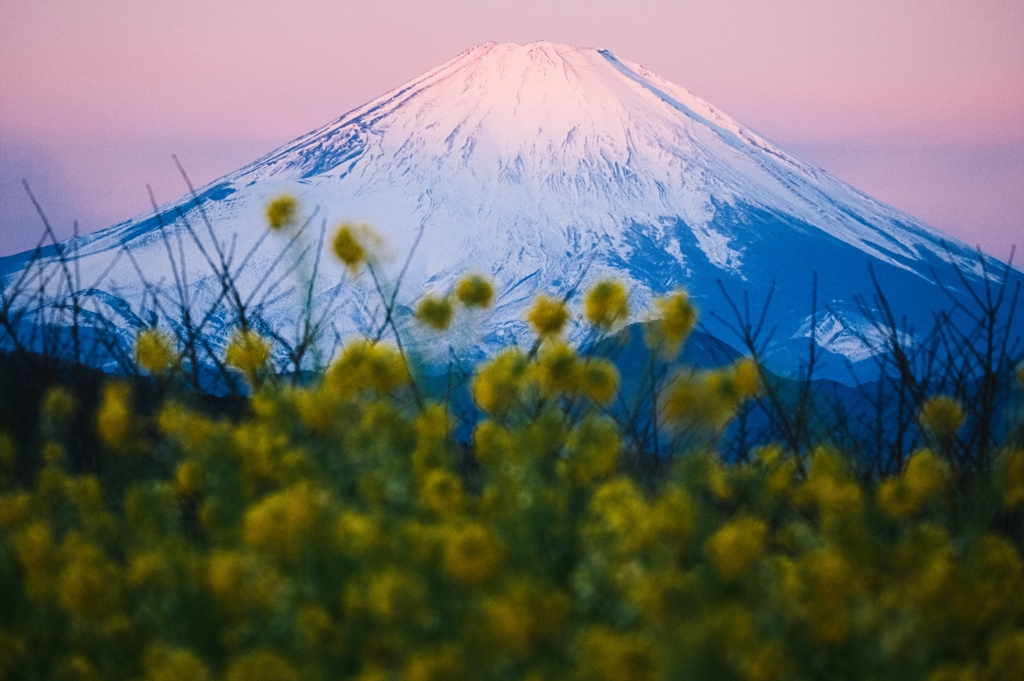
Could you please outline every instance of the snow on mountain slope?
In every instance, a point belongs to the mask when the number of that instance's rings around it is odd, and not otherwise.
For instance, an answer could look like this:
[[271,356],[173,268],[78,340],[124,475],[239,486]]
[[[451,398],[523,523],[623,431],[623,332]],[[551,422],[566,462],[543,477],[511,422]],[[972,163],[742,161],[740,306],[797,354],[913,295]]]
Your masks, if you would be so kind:
[[[192,300],[216,300],[220,286],[205,260],[219,260],[217,245],[235,263],[255,248],[245,267],[232,274],[240,290],[265,303],[257,311],[273,329],[294,323],[301,273],[310,271],[320,227],[330,235],[341,220],[368,223],[384,236],[393,257],[381,266],[384,280],[395,281],[407,255],[417,243],[398,300],[407,309],[426,291],[446,292],[468,270],[493,275],[500,295],[496,308],[480,322],[479,343],[464,342],[466,351],[484,352],[527,337],[523,309],[538,291],[563,292],[608,275],[628,282],[636,310],[643,310],[652,297],[682,285],[706,308],[726,312],[722,288],[737,300],[748,290],[757,300],[773,285],[776,293],[768,321],[788,337],[812,333],[802,327],[809,311],[812,272],[818,272],[818,305],[856,313],[855,296],[872,293],[869,263],[912,323],[928,324],[931,309],[946,302],[930,271],[956,285],[951,265],[977,273],[977,256],[966,246],[791,156],[689,92],[607,51],[542,43],[481,45],[198,191],[199,203],[212,228],[208,234],[196,202],[188,196],[146,215],[66,244],[87,283],[127,302],[140,315],[124,325],[140,324],[146,302],[138,271],[164,291],[176,286],[167,247],[185,262]],[[338,337],[370,329],[380,299],[366,280],[352,282],[331,258],[324,258],[314,304],[331,307]],[[278,259],[286,239],[276,234],[264,240],[266,202],[284,192],[297,196],[305,214],[314,216],[305,241]],[[868,357],[849,339],[822,345],[835,355],[861,362]],[[10,286],[26,258],[0,259],[5,285]],[[773,358],[781,369],[791,368],[798,360],[788,350]],[[209,330],[215,338],[234,321],[226,312]],[[725,338],[727,332],[706,315],[709,330]]]

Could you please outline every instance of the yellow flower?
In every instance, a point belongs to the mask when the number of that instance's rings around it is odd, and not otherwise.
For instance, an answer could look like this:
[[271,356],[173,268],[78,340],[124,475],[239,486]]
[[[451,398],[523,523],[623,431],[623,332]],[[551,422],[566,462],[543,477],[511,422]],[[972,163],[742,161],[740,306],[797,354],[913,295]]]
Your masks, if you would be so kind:
[[[962,664],[944,664],[933,670],[927,678],[927,681],[980,681],[987,678],[977,664],[971,662]],[[1017,677],[1006,677],[1007,681],[1018,678]]]
[[792,678],[791,664],[777,644],[759,644],[741,654],[740,669],[744,681],[774,681],[781,678]]
[[732,419],[744,396],[740,392],[732,372],[728,367],[714,370],[683,370],[670,383],[665,404],[666,416],[675,423],[692,427],[709,428],[715,430],[723,430]]
[[179,681],[185,679],[192,681],[212,681],[213,677],[207,665],[195,654],[188,649],[180,648],[174,648],[160,644],[155,644],[148,648],[143,658],[143,667],[145,671],[144,681]]
[[559,471],[578,486],[588,486],[595,480],[609,475],[614,472],[618,465],[620,442],[617,430],[613,422],[605,418],[588,417],[573,430],[567,441],[569,456],[560,462]]
[[707,542],[707,550],[718,572],[727,579],[734,579],[742,575],[762,553],[764,545],[767,528],[763,521],[752,518],[739,518],[720,528]]
[[330,399],[320,391],[299,390],[295,395],[295,404],[297,412],[301,421],[311,432],[321,435],[328,433],[331,429],[334,423],[331,411]]
[[383,248],[383,239],[369,227],[365,225],[346,224],[341,225],[335,235],[333,243],[334,252],[342,263],[346,265],[353,274],[363,263],[374,261],[379,255]]
[[526,604],[519,598],[507,596],[503,598],[491,598],[484,602],[483,609],[485,626],[492,644],[504,649],[519,653],[525,652],[530,644],[534,626],[533,616]]
[[595,285],[589,292],[585,301],[585,313],[589,321],[599,328],[607,330],[617,323],[626,319],[629,315],[628,300],[626,291],[622,284],[616,281],[604,280]]
[[27,597],[32,601],[40,603],[51,597],[57,558],[50,526],[43,522],[35,522],[19,534],[15,543],[15,548],[18,561],[24,573],[24,584]]
[[445,330],[450,324],[453,313],[453,308],[450,299],[431,295],[428,295],[421,300],[416,313],[417,318],[436,330],[441,331]]
[[390,623],[402,621],[408,622],[423,609],[427,595],[426,586],[418,576],[395,568],[387,568],[371,576],[367,591],[367,606],[372,616],[381,622]]
[[439,444],[447,442],[451,427],[450,419],[446,406],[442,404],[432,403],[427,405],[423,412],[415,421],[415,426],[418,444]]
[[557,637],[564,633],[565,620],[571,609],[571,600],[564,592],[544,587],[537,583],[526,579],[514,579],[501,592],[482,600],[482,622],[487,647],[521,656],[543,639]]
[[81,654],[70,654],[61,659],[57,666],[57,678],[78,681],[101,681],[103,677],[97,669],[95,664],[86,656]]
[[485,308],[489,307],[492,301],[494,292],[492,284],[486,279],[479,275],[471,275],[462,279],[459,283],[456,289],[456,295],[460,302],[468,307],[476,307]]
[[476,456],[482,463],[493,464],[501,461],[509,456],[514,445],[513,437],[507,429],[490,420],[483,420],[476,428],[474,432],[474,449]]
[[806,581],[810,589],[810,600],[808,616],[812,635],[820,642],[833,644],[842,642],[849,634],[849,599],[854,595],[858,588],[857,580],[848,563],[840,552],[832,548],[828,548],[812,552],[805,560]]
[[1003,453],[1000,458],[1000,480],[1002,488],[1004,504],[1009,508],[1013,508],[1024,502],[1024,450],[1014,448]]
[[502,415],[519,401],[532,374],[530,365],[526,357],[516,347],[502,352],[479,369],[473,384],[473,397],[481,409],[493,415]]
[[225,358],[228,364],[251,376],[264,367],[270,355],[270,348],[266,340],[250,328],[236,331],[227,348]]
[[259,392],[252,396],[250,403],[253,414],[260,420],[269,421],[280,415],[280,401],[274,398],[275,396],[266,392]]
[[1005,537],[990,531],[984,533],[974,544],[967,559],[967,563],[978,578],[978,586],[974,588],[972,596],[965,604],[974,616],[978,625],[991,620],[999,610],[1019,612],[1021,607],[1021,582],[1024,571],[1021,557],[1014,545]]
[[655,527],[650,506],[633,481],[627,478],[620,477],[602,484],[594,493],[589,502],[589,511],[592,517],[586,532],[594,539],[600,541],[609,541],[611,549],[617,554],[625,555],[637,552],[647,547],[654,538]]
[[0,497],[0,527],[10,532],[16,529],[24,520],[27,516],[31,503],[31,496],[25,492],[6,494]]
[[322,606],[315,604],[305,604],[296,612],[295,623],[296,629],[304,644],[310,647],[316,647],[326,644],[334,631],[334,626],[330,615]]
[[76,408],[76,400],[72,393],[63,387],[58,386],[48,390],[43,400],[42,411],[51,421],[58,422],[65,421],[73,415]]
[[344,395],[355,394],[360,390],[366,388],[366,367],[372,360],[374,352],[374,345],[368,340],[362,339],[350,343],[343,348],[340,354],[328,369],[325,378],[325,384],[332,389]]
[[988,679],[1008,680],[1024,678],[1024,632],[1018,631],[1004,633],[992,642],[989,649]]
[[463,525],[449,528],[444,539],[444,568],[453,578],[470,586],[479,586],[490,580],[498,571],[501,561],[501,548],[498,539],[489,528],[478,523],[470,523]]
[[944,463],[929,450],[925,449],[914,454],[907,462],[904,474],[904,478],[906,483],[916,497],[923,500],[934,496],[944,490],[948,481],[948,471]]
[[945,466],[930,450],[923,450],[914,454],[907,462],[901,477],[884,481],[880,486],[878,492],[878,503],[881,509],[891,517],[898,519],[905,518],[916,512],[925,501],[944,491],[948,481],[948,474]]
[[660,340],[664,342],[666,351],[670,355],[675,355],[694,327],[697,320],[697,313],[685,291],[679,290],[670,295],[656,300],[655,304],[661,314],[661,319],[657,329]]
[[946,395],[938,395],[929,399],[920,410],[920,421],[923,426],[936,437],[941,439],[953,436],[963,425],[965,417],[962,407],[956,399]]
[[131,429],[131,408],[129,403],[130,391],[127,385],[120,383],[108,383],[104,390],[104,395],[97,416],[97,429],[102,440],[108,445],[115,448],[120,448],[125,445]]
[[591,358],[586,361],[582,368],[580,379],[581,390],[599,405],[607,405],[615,396],[618,390],[619,380],[619,374],[616,368],[610,361],[599,358]]
[[105,532],[111,528],[114,518],[109,512],[107,502],[104,497],[98,477],[92,475],[86,476],[77,476],[69,480],[65,488],[66,498],[77,510],[83,529],[90,534],[101,531]]
[[206,444],[213,433],[214,427],[210,421],[203,417],[190,411],[175,403],[168,403],[161,409],[157,418],[157,424],[161,432],[179,440],[187,452],[194,452]]
[[232,451],[240,461],[243,473],[248,480],[262,483],[278,479],[279,473],[277,465],[282,449],[288,444],[285,436],[266,424],[249,422],[236,427],[232,433]]
[[266,214],[269,225],[271,229],[277,231],[283,228],[293,226],[295,223],[298,206],[297,200],[293,196],[287,195],[282,195],[275,199],[268,205]]
[[617,632],[602,626],[595,626],[585,631],[580,641],[580,665],[587,672],[584,678],[606,681],[657,681],[664,678],[665,664],[661,651],[647,638],[640,633],[630,632]]
[[50,561],[53,551],[53,541],[51,529],[45,522],[35,522],[21,533],[16,544],[17,555],[22,568],[28,573],[38,572],[44,570]]
[[408,367],[402,355],[395,347],[382,343],[373,343],[367,340],[359,340],[346,346],[339,357],[327,371],[325,382],[328,387],[343,396],[355,395],[362,390],[373,390],[381,394],[385,394],[407,383],[410,378]]
[[60,603],[68,613],[78,618],[90,618],[99,619],[117,610],[120,604],[120,593],[118,587],[121,581],[117,571],[98,548],[73,534],[65,541],[62,551],[68,558],[58,580],[58,594]]
[[157,329],[147,329],[139,332],[136,342],[136,360],[139,366],[151,374],[158,374],[174,362],[176,358],[173,348],[169,339]]
[[680,548],[690,540],[694,532],[696,522],[695,518],[696,514],[694,501],[685,490],[672,485],[667,485],[662,491],[653,505],[652,521],[657,531],[661,537],[672,540]]
[[676,602],[686,592],[687,584],[684,571],[668,568],[648,570],[638,561],[633,561],[618,569],[614,576],[627,601],[638,612],[642,612],[645,620],[660,627],[673,623],[676,619]]
[[179,494],[185,497],[192,497],[199,493],[202,485],[202,481],[203,473],[200,464],[194,460],[188,460],[179,465],[175,473],[175,486]]
[[254,548],[294,555],[298,550],[302,543],[313,531],[320,512],[319,504],[308,484],[301,483],[286,490],[270,495],[247,511],[244,518],[243,535],[245,542]]
[[299,681],[301,677],[288,660],[279,654],[269,649],[261,649],[233,659],[228,665],[225,674],[225,681]]
[[279,470],[281,475],[281,479],[286,482],[293,482],[307,480],[312,476],[311,461],[307,451],[302,448],[293,448],[284,452],[280,458],[279,465]]
[[423,477],[433,470],[444,467],[450,463],[452,457],[447,447],[442,443],[427,439],[419,439],[410,456],[413,469],[418,477]]
[[761,391],[760,374],[756,361],[749,358],[744,358],[736,361],[732,366],[733,376],[738,392],[744,398],[756,396]]
[[532,307],[527,314],[527,320],[533,327],[539,336],[543,338],[560,334],[569,318],[569,314],[563,301],[552,298],[541,293],[536,298]]
[[335,524],[334,534],[336,542],[343,552],[352,556],[364,556],[375,547],[379,545],[382,538],[382,530],[376,518],[353,511],[346,511],[340,514]]
[[424,506],[439,516],[445,517],[459,512],[462,508],[464,501],[462,482],[458,475],[442,470],[436,469],[428,472],[421,488],[420,497]]
[[721,461],[713,455],[707,458],[708,488],[718,501],[727,501],[732,498],[732,485],[729,481],[732,477],[732,469],[723,465]]
[[39,472],[36,482],[36,498],[46,504],[55,504],[62,500],[68,489],[70,480],[61,467],[54,465],[47,465]]
[[413,652],[406,661],[404,671],[404,681],[448,681],[452,679],[462,678],[460,654],[453,646],[449,645],[435,650]]
[[798,462],[795,457],[786,456],[779,445],[770,445],[757,450],[757,461],[764,467],[767,474],[765,481],[765,490],[770,497],[778,497],[788,491],[798,468]]
[[561,342],[543,346],[539,354],[536,369],[537,380],[542,389],[549,395],[561,392],[570,393],[575,391],[580,385],[580,365],[574,349],[567,344]]
[[851,480],[848,465],[841,455],[826,447],[819,447],[812,452],[810,472],[807,479],[797,492],[796,499],[798,503],[813,503],[820,509],[824,524],[830,527],[840,520],[854,518],[862,509],[863,500],[861,488],[855,481]]
[[241,596],[247,571],[245,560],[240,553],[232,551],[217,551],[210,553],[207,569],[207,583],[213,593],[223,601],[227,603],[237,602]]
[[159,551],[143,551],[132,556],[129,562],[126,578],[130,585],[137,587],[168,577],[170,571],[166,555]]
[[199,505],[198,514],[198,518],[203,528],[207,531],[211,531],[215,528],[222,517],[220,513],[221,508],[220,504],[206,500]]

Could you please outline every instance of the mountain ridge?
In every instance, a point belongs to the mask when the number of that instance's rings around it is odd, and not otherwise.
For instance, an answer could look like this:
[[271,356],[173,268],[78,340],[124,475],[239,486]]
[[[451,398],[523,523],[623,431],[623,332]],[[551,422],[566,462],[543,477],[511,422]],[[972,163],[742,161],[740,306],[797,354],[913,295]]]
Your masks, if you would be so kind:
[[[685,286],[704,310],[721,310],[748,291],[776,290],[776,309],[767,320],[786,338],[837,336],[805,327],[814,270],[818,272],[822,307],[857,324],[865,318],[856,297],[872,295],[872,275],[895,290],[897,309],[907,313],[912,325],[923,329],[945,294],[931,281],[934,273],[951,288],[961,288],[954,266],[981,282],[983,275],[976,255],[966,245],[866,195],[786,152],[679,86],[605,50],[538,42],[525,45],[494,43],[472,48],[428,72],[200,189],[195,196],[172,202],[151,213],[66,244],[64,249],[87,273],[100,274],[125,247],[167,289],[173,279],[162,240],[165,231],[185,240],[181,258],[192,264],[197,296],[216,297],[217,281],[201,274],[202,250],[245,253],[255,246],[252,264],[235,279],[241,287],[257,287],[260,269],[279,262],[281,239],[264,237],[264,205],[278,194],[292,193],[325,230],[341,221],[368,222],[384,236],[394,257],[380,262],[381,275],[393,283],[405,265],[403,257],[415,249],[404,278],[401,304],[408,310],[424,292],[447,292],[467,270],[495,277],[499,296],[494,312],[478,322],[480,339],[465,351],[479,355],[529,338],[523,311],[537,292],[565,294],[607,275],[627,282],[634,310],[648,309],[654,296]],[[346,280],[342,267],[323,263],[334,284],[317,288],[316,305],[339,305],[339,337],[367,331],[372,286]],[[103,289],[139,308],[145,295],[131,286],[134,265],[116,263]],[[259,311],[270,329],[289,322],[296,302],[280,295]],[[825,343],[838,373],[846,360],[862,364],[873,355]],[[24,255],[0,260],[6,287]],[[780,370],[794,369],[801,361],[788,351],[773,358]],[[711,334],[722,337],[728,330],[708,318]],[[339,302],[340,280],[353,302]],[[303,285],[294,279],[281,285],[283,291]],[[199,225],[209,218],[209,235]]]

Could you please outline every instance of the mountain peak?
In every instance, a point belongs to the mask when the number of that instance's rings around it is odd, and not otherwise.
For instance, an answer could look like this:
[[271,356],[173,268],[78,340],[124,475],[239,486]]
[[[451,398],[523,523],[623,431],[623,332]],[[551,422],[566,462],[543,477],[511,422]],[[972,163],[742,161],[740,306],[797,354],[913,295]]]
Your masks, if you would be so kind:
[[512,42],[489,42],[469,48],[466,52],[471,52],[495,59],[503,59],[523,55],[533,58],[544,55],[553,60],[560,60],[563,54],[569,52],[586,52],[600,51],[596,48],[582,48],[563,43],[559,43],[543,40],[538,40],[523,44]]
[[[721,208],[741,201],[805,221],[863,252],[901,268],[918,257],[921,244],[937,252],[941,237],[927,226],[866,197],[822,171],[791,156],[683,88],[605,50],[538,42],[529,44],[491,43],[466,50],[455,58],[240,171],[231,179],[336,177],[355,182],[352,173],[367,181],[379,172],[401,171],[388,181],[406,185],[399,193],[438,204],[461,203],[468,191],[486,203],[500,187],[500,204],[481,207],[486,213],[501,208],[502,221],[544,223],[556,232],[574,228],[578,218],[565,208],[587,206],[582,226],[593,230],[591,210],[600,209],[600,231],[619,232],[616,216],[641,210],[635,219],[646,225],[676,215],[695,232],[702,254],[723,270],[740,274],[744,245],[738,236],[710,226]],[[861,206],[856,211],[822,210],[821,203]],[[439,183],[452,183],[442,192],[429,188]],[[526,208],[540,202],[538,217]],[[880,227],[897,222],[898,230]]]
[[[499,98],[504,94],[515,94],[518,108],[538,112],[523,97],[529,97],[531,90],[540,91],[544,99],[555,100],[561,96],[566,104],[586,103],[609,92],[619,104],[628,104],[621,99],[626,90],[642,98],[645,105],[666,106],[674,113],[685,113],[704,123],[720,127],[744,139],[756,138],[761,145],[767,143],[687,90],[660,77],[638,64],[619,58],[609,50],[600,48],[582,48],[545,41],[536,41],[523,45],[512,43],[490,43],[472,48],[427,74],[442,73],[468,85],[471,92],[474,85],[484,84],[489,98]],[[566,117],[574,117],[574,112],[566,112]]]

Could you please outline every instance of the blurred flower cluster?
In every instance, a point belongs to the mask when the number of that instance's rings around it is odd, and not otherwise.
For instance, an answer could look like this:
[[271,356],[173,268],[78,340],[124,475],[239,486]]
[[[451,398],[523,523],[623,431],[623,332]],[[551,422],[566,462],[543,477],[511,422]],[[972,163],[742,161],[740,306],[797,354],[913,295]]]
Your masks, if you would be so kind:
[[[64,457],[60,424],[76,407],[74,395],[56,388],[41,405],[44,428],[28,451],[0,433],[0,678],[273,681],[332,679],[432,681],[470,679],[654,681],[661,679],[1024,679],[1024,576],[1020,544],[1024,482],[1024,452],[1007,445],[991,474],[964,487],[931,449],[914,454],[897,477],[875,481],[854,478],[842,453],[823,445],[805,457],[776,446],[760,447],[746,463],[725,464],[711,447],[695,444],[654,481],[633,476],[625,463],[630,435],[607,408],[617,395],[620,375],[610,361],[587,355],[560,338],[569,313],[564,301],[541,297],[527,317],[538,337],[535,353],[510,349],[476,367],[469,389],[481,416],[464,438],[454,428],[453,404],[420,395],[400,347],[368,340],[350,342],[317,379],[299,388],[260,379],[269,345],[253,331],[239,332],[225,358],[253,385],[247,411],[241,418],[215,417],[185,400],[169,399],[154,410],[139,410],[127,383],[110,382],[93,419],[104,452],[104,470],[73,474]],[[759,369],[750,359],[717,369],[679,372],[667,381],[662,404],[668,427],[722,430],[743,401],[759,391]],[[676,353],[697,317],[683,292],[656,302],[664,317],[652,327],[651,342]],[[627,294],[616,282],[600,282],[585,302],[585,316],[594,329],[607,330],[628,316]],[[971,523],[952,512],[956,494],[971,494],[1001,508],[1002,526]],[[148,332],[139,338],[139,362],[153,373],[176,361],[170,341]],[[471,276],[451,294],[463,306],[489,306],[494,293],[488,281]],[[920,416],[941,435],[957,429],[958,405],[943,398]],[[452,296],[426,299],[417,314],[431,328],[449,323]],[[354,230],[347,228],[334,244],[349,268],[361,258]],[[40,461],[29,485],[11,472],[17,461]],[[294,210],[286,203],[272,208],[271,220],[287,227]]]

